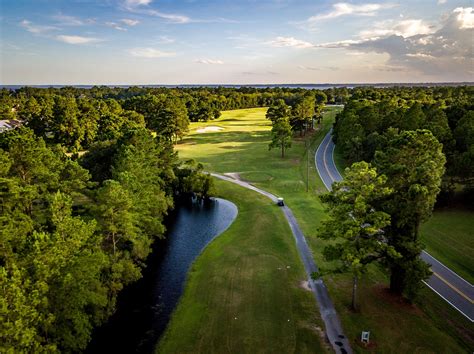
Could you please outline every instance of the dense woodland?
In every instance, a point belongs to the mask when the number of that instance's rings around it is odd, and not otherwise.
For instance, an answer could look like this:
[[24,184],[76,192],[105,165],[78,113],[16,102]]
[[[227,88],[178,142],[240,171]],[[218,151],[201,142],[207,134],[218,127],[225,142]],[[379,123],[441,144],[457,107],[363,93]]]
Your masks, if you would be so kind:
[[446,198],[453,197],[455,191],[462,190],[466,192],[472,191],[474,187],[474,86],[465,87],[440,87],[431,89],[417,88],[403,88],[381,89],[363,88],[355,89],[343,112],[337,116],[333,134],[334,141],[347,161],[352,162],[364,160],[368,162],[373,161],[377,150],[384,150],[393,135],[403,131],[426,129],[430,131],[443,146],[443,152],[447,159],[446,172],[443,177],[443,201],[447,202]]
[[[189,121],[207,121],[219,117],[221,110],[272,106],[267,116],[273,123],[272,140],[274,147],[290,147],[292,134],[303,134],[322,118],[321,111],[325,103],[347,103],[344,111],[338,116],[333,135],[347,160],[373,162],[393,180],[401,176],[389,161],[404,156],[403,146],[431,151],[439,166],[435,166],[442,175],[445,154],[448,162],[443,181],[448,191],[457,188],[473,188],[474,146],[473,90],[469,87],[447,88],[409,88],[375,89],[371,88],[314,90],[275,88],[122,88],[96,87],[89,89],[67,87],[59,89],[24,88],[14,91],[0,90],[0,120],[20,120],[23,126],[0,134],[0,345],[0,352],[17,351],[31,352],[80,351],[87,346],[93,328],[104,322],[113,313],[118,293],[128,284],[139,279],[153,242],[165,234],[164,219],[179,198],[196,197],[203,200],[213,193],[212,179],[202,172],[202,166],[194,161],[181,162],[173,149],[173,144],[187,133]],[[430,199],[419,216],[418,222],[427,216],[434,201]],[[392,213],[400,201],[384,199]],[[398,256],[393,252],[395,262],[387,266],[396,267]],[[404,186],[391,185],[390,190]],[[397,232],[405,232],[402,224]],[[382,213],[381,225],[386,226]]]

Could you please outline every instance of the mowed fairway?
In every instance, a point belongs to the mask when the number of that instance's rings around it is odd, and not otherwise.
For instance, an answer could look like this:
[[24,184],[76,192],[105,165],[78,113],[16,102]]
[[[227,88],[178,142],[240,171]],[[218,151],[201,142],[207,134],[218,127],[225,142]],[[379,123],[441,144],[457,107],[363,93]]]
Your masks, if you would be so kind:
[[[317,196],[326,191],[314,167],[314,152],[322,139],[331,126],[338,108],[330,108],[324,117],[322,129],[309,136],[309,192],[306,191],[307,159],[304,139],[296,137],[285,158],[281,159],[278,150],[268,151],[271,127],[265,116],[266,109],[258,108],[223,112],[218,120],[206,123],[192,123],[189,135],[177,146],[181,159],[193,158],[204,164],[206,170],[224,173],[238,173],[240,177],[266,190],[283,197],[294,213],[313,251],[316,262],[324,267],[328,267],[322,255],[324,242],[317,237],[317,228],[326,214]],[[349,274],[327,275],[325,281],[342,321],[346,335],[354,342],[353,349],[357,352],[366,352],[356,344],[362,330],[370,330],[375,346],[375,352],[390,353],[406,352],[441,353],[468,352],[474,348],[473,327],[464,317],[427,289],[423,293],[423,307],[418,307],[405,304],[385,294],[389,279],[374,265],[362,279],[360,288],[361,312],[355,313],[349,310],[351,295],[351,278]],[[197,346],[198,352],[206,349],[210,352],[302,352],[291,345],[285,350],[278,350],[273,346],[260,345],[250,331],[237,330],[229,324],[230,308],[220,286],[228,289],[233,283],[228,275],[236,271],[238,263],[226,262],[229,254],[213,243],[197,261],[188,282],[185,295],[181,302],[161,347],[163,352],[188,352],[194,350],[193,345]],[[263,258],[268,247],[264,237],[260,239],[260,222],[265,222],[265,233],[276,234],[281,232],[292,251],[286,254],[289,260],[299,265],[293,246],[294,240],[288,228],[283,232],[285,221],[282,213],[267,201],[261,200],[268,208],[255,204],[253,220],[241,221],[240,214],[235,225],[216,242],[222,242],[238,227],[238,234],[252,239],[253,246],[249,247],[245,238],[230,236],[228,247],[235,247],[240,257],[255,256],[260,253]],[[219,194],[240,206],[253,202],[252,196],[261,199],[258,194],[218,181]],[[301,305],[306,310],[301,312],[302,322],[300,328],[312,328],[309,323],[321,326],[314,303],[307,299]],[[238,283],[238,298],[243,307],[254,308],[254,296],[267,293],[242,292],[242,283]],[[262,335],[263,331],[258,311],[253,316],[250,310],[246,314],[245,326]],[[248,278],[246,285],[255,289],[253,282],[261,286],[260,269],[255,269]],[[265,331],[266,339],[276,334],[275,343],[281,343],[281,328]],[[279,279],[268,275],[265,282],[272,290],[280,287]],[[197,129],[215,125],[223,129],[217,132],[198,133]],[[300,337],[304,347],[308,341],[306,334],[314,341],[313,333],[299,330],[295,333],[306,333]],[[275,298],[265,306],[280,307],[282,302]],[[228,340],[235,345],[234,339],[223,339],[232,337],[241,342],[242,347],[229,347]],[[270,212],[275,221],[267,224],[265,220]],[[292,283],[305,277],[301,271]],[[204,266],[202,258],[209,258],[209,265]],[[218,269],[209,270],[211,263],[218,265]],[[273,326],[280,326],[280,322],[272,320]],[[310,350],[317,353],[320,347],[316,346]],[[292,304],[303,301],[295,297]],[[280,232],[272,229],[277,226]]]
[[431,219],[422,225],[420,232],[422,241],[426,246],[426,251],[470,282],[474,284],[474,212],[465,210],[445,210],[435,211]]
[[189,274],[185,292],[156,352],[165,353],[299,353],[328,352],[321,338],[321,325],[311,292],[302,288],[300,283],[305,277],[288,225],[282,216],[278,207],[265,197],[230,183],[217,181],[218,195],[237,204],[239,211],[237,219],[229,229],[210,244],[194,264]]

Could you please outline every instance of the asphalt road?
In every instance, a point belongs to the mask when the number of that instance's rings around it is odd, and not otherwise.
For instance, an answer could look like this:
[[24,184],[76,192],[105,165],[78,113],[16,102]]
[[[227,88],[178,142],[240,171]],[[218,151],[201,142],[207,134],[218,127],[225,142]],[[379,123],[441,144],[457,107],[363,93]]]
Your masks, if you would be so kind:
[[[322,279],[313,280],[311,274],[319,270],[314,260],[313,256],[304,236],[290,208],[283,206],[281,208],[286,218],[294,236],[299,254],[303,263],[308,279],[308,283],[313,293],[317,303],[323,320],[325,324],[326,334],[328,339],[336,353],[352,353],[348,339],[344,335],[341,324],[329,295],[328,291]],[[276,204],[277,200],[277,196],[256,187],[246,182],[218,174],[212,173],[210,174],[217,178],[237,184],[241,186],[259,193],[269,198]]]
[[[425,251],[422,251],[421,258],[425,261],[430,264],[433,273],[431,277],[424,283],[472,322],[474,322],[474,286],[465,280],[440,262]],[[327,189],[330,190],[333,182],[343,180],[334,162],[333,153],[335,148],[330,131],[325,137],[315,153],[315,165],[322,180]]]

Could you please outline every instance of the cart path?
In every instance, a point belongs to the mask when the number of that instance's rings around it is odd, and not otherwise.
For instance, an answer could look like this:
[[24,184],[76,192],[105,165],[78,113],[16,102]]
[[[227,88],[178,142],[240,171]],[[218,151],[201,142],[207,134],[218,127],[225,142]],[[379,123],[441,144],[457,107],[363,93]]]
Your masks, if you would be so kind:
[[[336,353],[352,353],[349,342],[343,332],[341,324],[329,295],[328,291],[322,279],[312,280],[312,273],[319,271],[310,249],[293,213],[286,205],[281,208],[286,218],[294,236],[299,254],[304,266],[308,279],[308,283],[313,293],[319,308],[320,313],[325,325],[326,334],[329,341]],[[276,204],[277,200],[277,196],[254,186],[246,182],[216,173],[211,173],[211,175],[222,180],[228,181],[259,193],[271,199]]]

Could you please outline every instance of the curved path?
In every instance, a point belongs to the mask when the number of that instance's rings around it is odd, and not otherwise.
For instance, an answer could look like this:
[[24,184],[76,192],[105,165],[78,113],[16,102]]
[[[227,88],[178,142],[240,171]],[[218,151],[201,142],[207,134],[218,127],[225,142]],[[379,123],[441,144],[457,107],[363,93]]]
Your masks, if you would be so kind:
[[[429,279],[424,283],[472,322],[474,322],[474,286],[444,265],[425,251],[422,251],[421,258],[431,265],[431,269],[433,273]],[[325,137],[315,153],[315,164],[322,181],[328,190],[330,190],[333,182],[343,180],[334,162],[334,154],[335,145],[332,140],[331,134],[332,128]]]
[[[313,280],[311,276],[313,272],[317,272],[318,268],[314,261],[313,256],[304,236],[292,212],[286,205],[281,208],[294,235],[298,251],[302,260],[308,279],[308,283],[311,288],[319,307],[320,313],[325,325],[326,333],[327,337],[336,353],[352,353],[349,342],[343,333],[342,327],[333,304],[329,296],[328,290],[321,279]],[[254,191],[266,196],[276,203],[278,198],[270,193],[256,187],[246,182],[229,177],[214,173],[210,174],[217,178],[237,184],[243,187]]]

